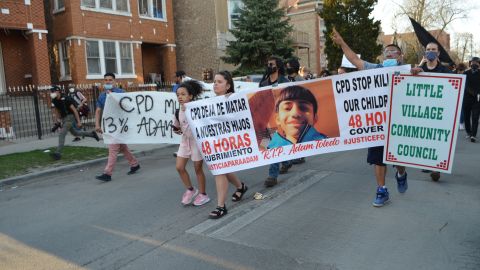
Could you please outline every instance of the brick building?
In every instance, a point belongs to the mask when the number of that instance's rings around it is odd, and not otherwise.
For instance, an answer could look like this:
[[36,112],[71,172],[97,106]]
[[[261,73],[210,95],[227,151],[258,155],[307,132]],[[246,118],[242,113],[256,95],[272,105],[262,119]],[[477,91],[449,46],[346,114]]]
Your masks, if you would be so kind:
[[0,28],[3,28],[0,32],[0,94],[6,92],[6,86],[14,86],[30,84],[43,85],[50,84],[49,62],[46,36],[47,31],[44,14],[44,8],[43,1],[19,0],[5,0],[0,2]]
[[285,3],[287,10],[287,15],[290,19],[290,24],[293,26],[294,30],[292,37],[294,41],[295,54],[300,60],[301,66],[309,68],[312,73],[319,74],[323,68],[327,67],[327,61],[324,53],[325,39],[323,31],[325,30],[325,24],[317,12],[323,7],[323,1],[319,0],[290,0]]
[[[239,16],[238,10],[243,4],[242,0],[205,0],[201,1],[183,0],[174,0],[176,41],[177,47],[177,60],[178,68],[184,71],[193,78],[202,79],[204,70],[210,68],[214,70],[235,70],[234,66],[225,63],[219,58],[225,55],[225,51],[229,41],[235,39],[229,31],[233,26],[232,22]],[[279,0],[279,6],[287,9],[294,30],[292,34],[296,54],[300,59],[302,66],[308,67],[314,72],[320,72],[322,63],[321,56],[322,49],[321,38],[321,20],[316,12],[318,7],[324,1],[312,0]]]
[[50,0],[52,4],[51,16],[52,24],[51,33],[53,38],[56,67],[58,80],[62,82],[85,83],[92,83],[101,81],[105,72],[114,72],[121,83],[134,83],[153,82],[161,76],[163,80],[171,81],[171,75],[176,71],[176,54],[172,4],[172,0]]

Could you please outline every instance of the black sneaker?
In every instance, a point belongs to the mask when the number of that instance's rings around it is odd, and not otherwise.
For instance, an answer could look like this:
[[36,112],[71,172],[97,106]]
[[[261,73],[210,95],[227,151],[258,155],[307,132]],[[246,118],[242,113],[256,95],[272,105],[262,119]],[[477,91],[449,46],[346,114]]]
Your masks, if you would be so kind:
[[54,152],[55,153],[51,153],[50,156],[55,160],[59,160],[61,159],[61,155],[60,153]]
[[97,143],[100,139],[98,135],[95,131],[94,131],[92,131],[92,136],[95,140],[96,138]]
[[431,172],[430,176],[431,176],[432,181],[436,182],[439,181],[440,177],[440,172]]
[[292,164],[301,164],[306,162],[305,158],[298,158],[300,159],[296,159],[292,160]]
[[476,137],[475,136],[471,136],[470,139],[471,142],[474,143],[476,142]]
[[129,172],[127,172],[127,175],[131,175],[135,173],[140,169],[140,165],[138,164],[137,166],[131,167]]
[[110,175],[104,173],[101,175],[99,175],[95,177],[97,180],[101,180],[102,181],[107,182],[112,180]]
[[265,181],[264,183],[265,187],[272,187],[276,185],[277,185],[277,180],[276,178],[268,177]]
[[291,162],[289,164],[285,166],[285,165],[282,164],[280,167],[279,172],[279,174],[286,174],[288,171],[293,165]]

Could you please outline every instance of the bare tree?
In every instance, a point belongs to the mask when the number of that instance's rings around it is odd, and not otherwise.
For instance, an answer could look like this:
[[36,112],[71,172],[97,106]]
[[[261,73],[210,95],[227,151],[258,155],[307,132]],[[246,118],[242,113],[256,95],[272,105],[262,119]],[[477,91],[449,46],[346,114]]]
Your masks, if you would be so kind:
[[455,36],[455,42],[453,51],[455,52],[458,57],[459,62],[466,62],[469,58],[471,56],[475,54],[476,53],[474,48],[473,39],[473,35],[474,34],[466,32],[468,33],[456,33]]

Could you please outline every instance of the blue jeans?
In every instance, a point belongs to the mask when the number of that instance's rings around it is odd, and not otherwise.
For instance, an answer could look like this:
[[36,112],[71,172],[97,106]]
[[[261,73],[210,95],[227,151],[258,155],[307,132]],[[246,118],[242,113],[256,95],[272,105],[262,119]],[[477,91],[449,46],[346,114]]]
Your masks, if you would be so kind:
[[270,164],[269,169],[269,177],[273,178],[277,178],[279,174],[280,168],[280,164],[282,164],[284,166],[289,166],[291,162],[292,161],[283,161],[280,163],[276,163]]

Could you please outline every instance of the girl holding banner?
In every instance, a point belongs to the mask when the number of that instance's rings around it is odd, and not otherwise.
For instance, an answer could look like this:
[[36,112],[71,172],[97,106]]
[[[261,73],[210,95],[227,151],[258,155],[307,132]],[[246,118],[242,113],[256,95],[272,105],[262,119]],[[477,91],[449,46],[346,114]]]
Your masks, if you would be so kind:
[[[182,181],[186,188],[181,201],[183,205],[188,205],[192,203],[196,206],[204,205],[210,201],[210,199],[206,193],[205,182],[205,175],[203,171],[203,160],[200,152],[196,145],[196,142],[186,118],[185,113],[185,104],[193,100],[197,99],[203,90],[202,86],[198,81],[190,80],[180,84],[177,90],[176,95],[181,107],[179,111],[175,113],[174,123],[172,127],[174,132],[182,136],[181,142],[177,153],[176,168]],[[192,184],[188,173],[185,168],[189,158],[193,161],[199,189],[194,188]]]
[[[241,200],[243,196],[249,188],[242,182],[239,179],[235,174],[231,173],[226,173],[228,174],[215,175],[215,179],[217,192],[217,206],[215,210],[210,213],[209,218],[213,219],[217,219],[222,217],[227,214],[227,209],[225,203],[226,198],[228,191],[228,182],[234,185],[237,189],[232,196],[232,201],[236,202]],[[214,78],[214,83],[213,85],[214,91],[217,96],[227,95],[227,96],[234,92],[234,85],[233,80],[231,74],[227,71],[221,71],[216,74]]]

